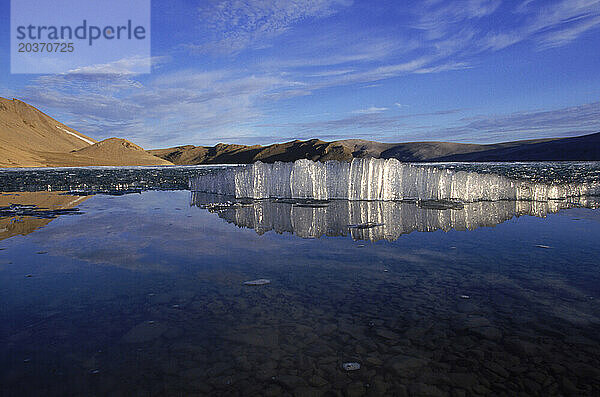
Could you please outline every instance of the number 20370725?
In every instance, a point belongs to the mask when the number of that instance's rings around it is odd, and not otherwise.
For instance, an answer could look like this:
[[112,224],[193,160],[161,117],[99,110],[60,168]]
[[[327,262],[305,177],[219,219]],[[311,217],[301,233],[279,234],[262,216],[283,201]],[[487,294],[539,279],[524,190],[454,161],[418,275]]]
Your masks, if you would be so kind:
[[37,42],[33,43],[18,43],[18,52],[50,53],[69,53],[74,52],[74,47],[73,43],[55,42],[57,43],[47,42],[49,43],[42,42],[38,43]]

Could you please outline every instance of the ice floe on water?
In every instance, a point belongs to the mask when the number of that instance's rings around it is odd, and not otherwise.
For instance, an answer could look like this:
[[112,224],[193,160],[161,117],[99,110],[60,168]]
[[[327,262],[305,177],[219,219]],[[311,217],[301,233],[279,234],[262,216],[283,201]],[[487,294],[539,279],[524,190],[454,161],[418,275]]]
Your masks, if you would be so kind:
[[35,205],[12,204],[8,206],[0,206],[0,217],[32,217],[44,219],[53,219],[61,215],[77,215],[81,214],[78,208],[62,208],[56,209],[40,208]]
[[[345,162],[329,161],[324,163],[302,160],[291,163],[277,162],[271,165],[259,162],[242,167],[215,169],[190,179],[190,191],[229,195],[239,198],[263,199],[268,198],[294,198],[324,200],[336,199],[393,201],[410,199],[422,201],[426,205],[431,200],[450,206],[463,202],[509,200],[526,200],[539,201],[558,200],[589,195],[596,195],[600,193],[599,181],[582,183],[548,183],[534,182],[528,178],[516,179],[498,174],[449,169],[436,166],[427,166],[402,163],[394,159],[381,159],[365,158]],[[432,207],[439,204],[429,203]]]
[[255,280],[245,281],[243,284],[247,286],[260,286],[270,284],[271,281],[268,279],[257,279]]
[[346,371],[355,371],[360,369],[361,367],[360,363],[356,362],[348,362],[342,364],[342,368]]

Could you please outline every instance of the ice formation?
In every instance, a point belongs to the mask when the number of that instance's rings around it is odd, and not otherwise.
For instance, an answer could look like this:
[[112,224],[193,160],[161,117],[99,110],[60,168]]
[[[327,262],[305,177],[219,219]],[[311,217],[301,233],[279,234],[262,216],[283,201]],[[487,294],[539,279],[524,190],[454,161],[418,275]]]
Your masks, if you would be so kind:
[[344,162],[330,161],[322,163],[305,160],[287,163],[278,162],[269,164],[258,162],[242,167],[219,169],[191,178],[190,187],[191,191],[230,195],[239,198],[251,198],[255,199],[276,198],[371,200],[391,201],[408,199],[423,200],[458,200],[465,202],[507,200],[523,200],[538,201],[557,200],[588,195],[597,195],[600,191],[598,185],[582,184],[565,184],[557,185],[537,183],[526,180],[515,180],[500,175],[463,171],[456,171],[427,166],[402,163],[395,159],[381,159],[365,158]]
[[[598,203],[595,199],[576,198],[543,202],[535,201],[482,201],[465,204],[462,208],[436,209],[417,203],[390,201],[364,201],[334,200],[316,203],[305,200],[281,200],[277,199],[255,200],[236,200],[226,196],[203,193],[191,193],[191,205],[208,209],[227,221],[239,226],[254,229],[257,233],[262,234],[271,230],[280,233],[291,233],[304,238],[317,238],[323,236],[342,236],[351,235],[354,239],[376,241],[381,239],[392,241],[398,239],[401,235],[417,231],[425,232],[439,230],[470,230],[480,227],[496,225],[517,216],[527,215],[541,217],[572,207],[597,207]],[[369,227],[351,227],[351,225],[365,225]]]

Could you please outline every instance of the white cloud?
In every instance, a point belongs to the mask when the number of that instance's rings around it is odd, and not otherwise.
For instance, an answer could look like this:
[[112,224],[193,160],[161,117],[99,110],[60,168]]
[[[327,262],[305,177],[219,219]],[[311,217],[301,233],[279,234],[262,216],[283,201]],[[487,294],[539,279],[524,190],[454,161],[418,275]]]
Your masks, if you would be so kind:
[[[289,137],[344,139],[362,137],[390,142],[404,142],[418,140],[429,140],[459,142],[493,143],[514,140],[574,136],[600,132],[600,101],[571,107],[504,114],[492,114],[460,119],[451,127],[444,127],[434,124],[435,117],[459,113],[461,109],[453,109],[388,117],[381,113],[373,113],[357,114],[347,117],[300,123],[274,124],[264,124],[257,127],[275,130]],[[417,123],[416,119],[425,120],[429,125]]]
[[373,136],[385,133],[392,133],[404,125],[398,117],[386,117],[380,112],[373,112],[369,113],[358,113],[347,117],[307,122],[275,124],[261,124],[256,126],[260,128],[272,128],[277,129],[278,133],[282,133],[286,134],[290,137],[296,137],[313,138],[317,136],[323,139],[330,136],[333,131],[336,137],[355,137],[360,135],[365,136]]
[[446,38],[452,33],[463,28],[468,23],[473,20],[481,19],[494,13],[501,4],[501,0],[468,0],[464,1],[426,1],[422,2],[421,6],[414,9],[417,18],[412,27],[419,29],[425,32],[429,40],[437,40]]
[[370,108],[356,110],[351,113],[356,114],[370,114],[381,113],[389,109],[385,107],[377,107],[371,106],[373,107],[368,107]]
[[79,68],[68,71],[67,74],[137,74],[139,70],[142,70],[154,66],[169,62],[170,58],[165,56],[159,57],[148,57],[134,56],[114,61],[109,63],[92,65]]
[[459,113],[462,109],[450,109],[424,113],[418,113],[390,116],[384,114],[384,108],[373,107],[362,111],[353,112],[350,116],[338,118],[329,118],[314,121],[272,124],[260,124],[255,126],[262,129],[274,129],[280,134],[289,138],[312,138],[317,137],[321,139],[346,139],[355,138],[360,136],[369,139],[397,140],[401,131],[415,131],[424,127],[416,124],[407,124],[407,120],[419,118],[432,121],[436,117]]
[[503,9],[504,16],[487,20],[500,12],[502,2],[495,0],[470,0],[465,2],[455,1],[442,2],[434,1],[425,2],[414,10],[416,20],[412,27],[424,32],[422,45],[435,48],[438,54],[453,57],[455,62],[468,62],[468,58],[488,50],[497,51],[521,42],[530,41],[539,49],[566,45],[588,31],[600,27],[600,0],[589,0],[525,1],[512,10]]
[[459,121],[457,126],[440,129],[432,129],[429,135],[432,137],[450,140],[463,140],[485,142],[496,142],[506,140],[528,139],[580,135],[590,133],[600,132],[600,101],[581,105],[549,110],[542,110],[496,115],[486,115],[463,119]]
[[568,23],[561,29],[543,34],[539,41],[539,46],[544,49],[546,48],[559,47],[570,43],[575,40],[581,35],[600,26],[600,15],[595,17],[583,19]]
[[[285,55],[280,54],[260,59],[253,67],[260,73],[288,73],[293,80],[304,83],[304,87],[268,94],[272,100],[312,94],[316,90],[359,83],[372,83],[409,74],[427,74],[472,68],[482,53],[501,50],[523,41],[529,41],[539,49],[564,45],[600,25],[599,6],[600,0],[557,0],[549,2],[525,1],[515,8],[498,0],[430,1],[419,2],[409,7],[393,5],[387,12],[400,12],[405,18],[408,10],[413,24],[382,28],[363,27],[359,29],[349,24],[321,24],[313,29],[296,35],[288,28],[310,18],[321,18],[333,15],[351,4],[329,0],[307,0],[299,2],[273,2],[251,0],[247,1],[223,1],[209,2],[201,8],[211,32],[220,35],[209,45],[217,47],[225,45],[223,51],[230,53],[265,42],[258,38],[290,32],[285,38]],[[224,45],[223,40],[231,42]]]
[[515,9],[515,16],[520,22],[518,26],[494,32],[489,32],[481,44],[483,49],[499,50],[522,41],[531,41],[540,49],[563,46],[568,44],[586,32],[600,27],[600,0],[560,0],[551,2],[527,1]]
[[[492,0],[439,1],[433,0],[422,1],[410,9],[412,24],[372,28],[346,24],[340,17],[335,24],[323,23],[297,34],[302,21],[331,17],[350,6],[351,2],[331,0],[310,0],[274,2],[265,0],[216,0],[203,3],[200,7],[201,21],[209,36],[201,36],[211,44],[192,47],[205,51],[219,51],[229,54],[277,43],[276,37],[286,45],[285,51],[262,52],[260,57],[243,58],[246,69],[199,70],[194,68],[144,77],[129,73],[142,59],[126,59],[61,75],[38,77],[18,96],[34,104],[57,110],[67,117],[64,121],[99,139],[112,135],[127,136],[157,146],[186,143],[209,143],[224,136],[252,137],[257,134],[251,127],[264,117],[264,111],[276,101],[308,95],[333,87],[355,85],[362,88],[379,87],[382,81],[410,74],[440,73],[445,71],[471,68],[483,54],[498,51],[524,41],[541,50],[566,45],[600,26],[600,0],[528,0],[515,7]],[[318,128],[361,128],[387,132],[399,128],[398,119],[384,118],[386,108],[374,107],[354,111],[351,117],[332,116],[332,120],[297,124],[312,131]],[[465,120],[461,131],[468,135],[467,127],[483,124]],[[159,57],[151,60],[160,66],[170,59]],[[395,4],[390,12],[406,12]],[[232,55],[233,64],[239,65]]]
[[343,75],[351,73],[355,71],[354,69],[345,69],[341,70],[331,70],[327,71],[317,72],[316,73],[307,75],[307,77],[326,77]]
[[260,47],[265,45],[264,40],[280,35],[296,23],[309,18],[323,18],[334,14],[339,10],[352,4],[352,0],[305,0],[283,1],[247,0],[220,0],[218,1],[206,1],[199,7],[200,21],[214,37],[210,44],[192,45],[196,50],[229,53],[234,53],[249,47]]
[[300,85],[278,76],[265,75],[249,76],[242,73],[224,70],[209,72],[187,70],[162,75],[144,82],[136,76],[121,74],[106,75],[68,74],[37,77],[26,89],[20,98],[36,106],[52,109],[61,113],[62,121],[75,128],[98,139],[114,136],[128,137],[143,145],[162,146],[179,144],[184,141],[190,143],[211,142],[223,135],[248,133],[246,124],[259,118],[262,113],[259,105],[271,95],[295,89]]

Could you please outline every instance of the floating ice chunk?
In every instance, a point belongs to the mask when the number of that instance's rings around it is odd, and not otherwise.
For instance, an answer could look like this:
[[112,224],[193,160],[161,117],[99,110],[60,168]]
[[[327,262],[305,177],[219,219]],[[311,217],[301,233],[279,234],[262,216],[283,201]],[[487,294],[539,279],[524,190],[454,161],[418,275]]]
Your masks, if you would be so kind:
[[416,203],[420,208],[429,209],[439,210],[456,209],[464,209],[464,203],[458,200],[421,200]]
[[361,368],[361,364],[357,362],[347,362],[342,364],[342,368],[346,371],[355,371],[360,369]]
[[246,281],[242,284],[249,286],[259,286],[263,285],[270,284],[271,281],[268,279],[259,279],[255,280]]
[[365,223],[355,224],[351,224],[347,226],[350,228],[359,229],[367,229],[379,226],[383,226],[383,223],[367,222]]

